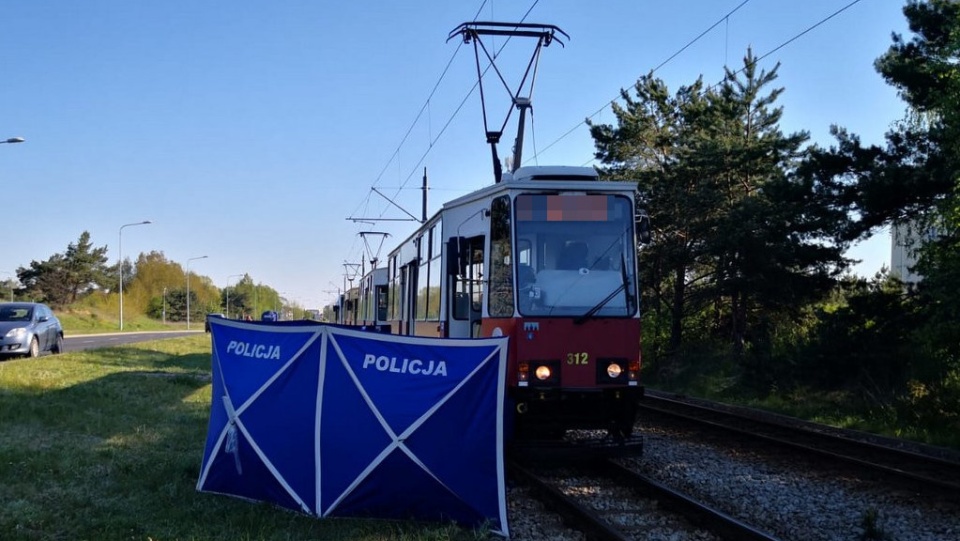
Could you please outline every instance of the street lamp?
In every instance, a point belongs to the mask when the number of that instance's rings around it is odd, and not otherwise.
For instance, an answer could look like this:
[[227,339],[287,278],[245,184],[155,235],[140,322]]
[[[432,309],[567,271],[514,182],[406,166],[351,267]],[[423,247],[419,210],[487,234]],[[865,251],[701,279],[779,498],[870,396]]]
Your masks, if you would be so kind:
[[21,143],[25,141],[26,140],[22,137],[12,137],[4,140],[0,140],[0,144],[5,143],[11,143],[9,144],[17,143]]
[[231,278],[236,277],[241,277],[245,274],[236,274],[228,276],[228,279],[226,289],[226,316],[229,320],[230,313],[229,315],[229,297],[230,287],[229,283]]
[[118,252],[119,260],[118,266],[119,270],[119,290],[120,304],[119,327],[122,332],[123,328],[123,278],[122,239],[122,232],[125,227],[150,224],[153,222],[146,221],[122,225],[119,230]]
[[188,259],[186,264],[187,270],[186,282],[187,286],[186,295],[186,304],[187,312],[186,316],[187,326],[187,330],[190,330],[190,273],[189,269],[190,261],[207,258],[209,256],[206,255]]

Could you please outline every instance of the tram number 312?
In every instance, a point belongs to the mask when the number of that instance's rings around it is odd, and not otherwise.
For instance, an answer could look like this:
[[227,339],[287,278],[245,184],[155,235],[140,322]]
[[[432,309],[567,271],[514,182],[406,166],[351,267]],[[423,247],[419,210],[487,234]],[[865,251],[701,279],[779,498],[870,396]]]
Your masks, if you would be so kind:
[[589,365],[589,354],[585,352],[576,352],[574,353],[567,353],[567,365]]

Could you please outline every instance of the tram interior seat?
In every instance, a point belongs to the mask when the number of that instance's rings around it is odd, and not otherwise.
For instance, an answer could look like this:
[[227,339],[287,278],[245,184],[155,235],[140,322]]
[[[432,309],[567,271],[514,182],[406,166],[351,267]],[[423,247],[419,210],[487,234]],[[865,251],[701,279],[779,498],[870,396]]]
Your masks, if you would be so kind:
[[576,270],[582,268],[588,267],[587,259],[588,247],[586,243],[579,241],[571,241],[566,244],[560,254],[557,263],[557,269],[564,270]]
[[532,267],[528,264],[522,263],[518,265],[518,282],[521,289],[527,287],[536,282],[536,273]]

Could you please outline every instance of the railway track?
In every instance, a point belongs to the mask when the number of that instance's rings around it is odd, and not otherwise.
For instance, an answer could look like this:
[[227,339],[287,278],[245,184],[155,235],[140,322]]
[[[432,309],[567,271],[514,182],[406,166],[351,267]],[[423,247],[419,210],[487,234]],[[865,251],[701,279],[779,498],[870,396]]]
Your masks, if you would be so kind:
[[870,472],[881,472],[908,482],[911,488],[924,491],[935,490],[946,491],[954,495],[960,494],[960,461],[930,453],[919,452],[913,448],[896,447],[892,442],[883,443],[855,437],[842,431],[773,414],[768,414],[744,408],[722,407],[705,403],[696,403],[665,393],[649,391],[641,404],[641,411],[668,416],[730,432],[826,457],[838,462],[855,465]]
[[562,473],[535,470],[514,460],[507,465],[511,477],[530,487],[535,496],[563,517],[570,526],[582,532],[587,539],[594,541],[617,541],[649,538],[653,530],[663,530],[665,526],[676,530],[667,535],[671,539],[704,539],[703,529],[709,532],[717,539],[752,541],[775,541],[775,538],[703,503],[697,501],[662,484],[610,460],[569,463]]

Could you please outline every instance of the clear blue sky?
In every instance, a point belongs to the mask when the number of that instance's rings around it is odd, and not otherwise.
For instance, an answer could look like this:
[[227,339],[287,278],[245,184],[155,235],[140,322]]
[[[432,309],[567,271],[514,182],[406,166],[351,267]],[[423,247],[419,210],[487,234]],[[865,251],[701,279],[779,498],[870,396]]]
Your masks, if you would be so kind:
[[[6,236],[0,261],[0,279],[9,278],[16,268],[61,252],[86,229],[96,246],[108,245],[111,264],[117,260],[120,226],[149,219],[154,224],[123,229],[123,257],[157,249],[184,266],[191,257],[190,269],[223,287],[245,272],[308,309],[330,303],[343,282],[344,262],[358,262],[367,255],[359,231],[390,232],[380,258],[415,228],[414,222],[355,223],[347,218],[405,216],[370,189],[376,188],[419,217],[421,175],[428,168],[431,215],[448,199],[488,184],[493,178],[477,92],[467,96],[477,79],[472,49],[445,39],[458,24],[472,20],[520,21],[557,25],[571,36],[565,46],[544,49],[533,97],[534,121],[525,144],[525,164],[589,165],[594,149],[583,118],[612,123],[608,102],[741,4],[744,0],[456,1],[371,2],[176,0],[158,2],[48,0],[41,2],[3,2],[0,9],[0,139],[21,135],[26,143],[0,146],[0,182],[5,188]],[[809,130],[813,141],[828,145],[830,124],[843,125],[872,144],[904,113],[903,103],[873,70],[873,60],[889,48],[891,32],[907,33],[900,0],[863,0],[767,57],[761,65],[768,69],[780,62],[784,132]],[[848,4],[851,0],[751,0],[656,72],[673,90],[702,76],[709,83],[721,81],[724,63],[738,68],[748,46],[762,56]],[[889,262],[889,236],[884,234],[855,248],[850,255],[863,261],[857,271],[868,276]],[[508,42],[498,63],[513,86],[533,46],[529,39]],[[504,91],[489,83],[490,121],[500,124],[506,111]],[[508,155],[516,126],[509,124],[499,154]]]

